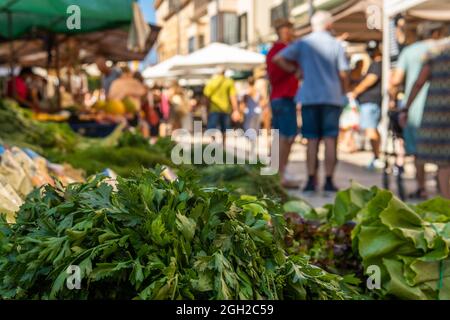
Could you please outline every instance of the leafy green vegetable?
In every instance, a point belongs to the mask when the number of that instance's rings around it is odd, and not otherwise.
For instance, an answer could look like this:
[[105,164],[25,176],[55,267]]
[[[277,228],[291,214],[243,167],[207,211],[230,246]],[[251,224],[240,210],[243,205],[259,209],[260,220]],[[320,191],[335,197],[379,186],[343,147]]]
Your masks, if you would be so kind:
[[[159,169],[154,172],[148,171],[129,179],[120,178],[115,190],[101,177],[97,177],[84,184],[73,184],[65,188],[48,186],[31,194],[18,214],[16,224],[8,225],[3,218],[0,227],[0,297],[4,299],[348,299],[358,295],[344,279],[312,265],[303,256],[288,256],[282,248],[284,226],[279,205],[266,198],[237,197],[222,189],[200,187],[190,172],[182,173],[179,179],[173,182],[162,180]],[[82,279],[81,290],[70,290],[66,288],[67,268],[73,265],[79,266]],[[268,212],[271,218],[270,227],[264,216]]]
[[27,110],[20,108],[17,103],[11,100],[0,100],[0,139],[5,143],[22,147],[30,147],[41,153],[45,150],[55,148],[63,152],[67,152],[74,149],[80,137],[73,132],[67,124],[47,123],[43,123],[33,120],[31,112]]
[[356,185],[352,188],[338,193],[331,218],[334,223],[339,224],[347,220],[354,220],[358,223],[353,232],[353,246],[362,258],[365,269],[372,265],[379,266],[382,273],[382,291],[385,295],[405,299],[450,299],[450,259],[449,255],[450,239],[450,201],[440,198],[434,199],[415,206],[405,204],[388,191],[379,189],[375,187],[369,190]]
[[107,147],[93,146],[86,149],[78,150],[68,154],[62,154],[59,152],[48,152],[47,155],[51,161],[69,163],[74,167],[83,169],[87,175],[94,175],[101,172],[107,168],[111,169],[121,176],[128,177],[144,168],[154,168],[157,164],[171,166],[172,162],[162,154],[151,149],[138,148],[126,146],[120,147]]

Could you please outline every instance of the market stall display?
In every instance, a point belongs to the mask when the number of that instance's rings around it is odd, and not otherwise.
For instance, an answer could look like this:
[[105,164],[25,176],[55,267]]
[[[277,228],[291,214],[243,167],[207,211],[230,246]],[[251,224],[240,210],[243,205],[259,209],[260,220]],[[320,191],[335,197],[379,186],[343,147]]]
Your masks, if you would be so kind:
[[[289,198],[276,177],[259,175],[259,165],[206,166],[198,165],[174,165],[170,158],[174,143],[170,138],[160,138],[154,145],[139,134],[121,128],[105,139],[89,139],[74,133],[66,124],[40,122],[28,111],[21,109],[9,100],[3,100],[0,106],[3,124],[0,170],[0,209],[4,216],[1,231],[2,250],[11,250],[20,240],[23,252],[7,251],[45,264],[58,259],[53,272],[37,265],[29,270],[5,258],[0,261],[0,273],[15,267],[21,278],[8,280],[0,290],[2,298],[67,298],[168,299],[172,298],[201,299],[217,298],[234,299],[261,298],[291,299],[352,298],[448,299],[450,202],[439,198],[414,206],[402,203],[388,191],[357,186],[338,193],[335,202],[322,208],[313,208],[302,200]],[[66,262],[74,258],[79,259],[93,289],[76,297],[61,289],[61,279]],[[207,242],[208,236],[204,231],[212,214],[219,218],[209,230],[221,240],[234,239],[226,249],[246,248],[260,252],[260,256],[250,255],[257,260],[230,260],[231,252],[217,252],[217,242]],[[383,291],[370,292],[364,287],[367,267],[379,265],[382,275]],[[35,233],[35,227],[52,212],[60,213],[52,218],[55,227],[47,230],[48,234]],[[103,296],[103,287],[122,280],[124,289],[114,296]],[[142,173],[142,169],[158,168],[162,165],[171,168],[174,176],[169,182],[160,177],[160,170]],[[40,293],[36,288],[42,270],[48,271],[49,291]],[[157,248],[172,251],[177,261],[155,254]],[[240,263],[254,265],[253,275],[241,272]],[[120,260],[122,250],[132,250],[132,259]],[[284,256],[271,267],[261,262]],[[300,285],[296,279],[298,272],[309,281]],[[153,247],[140,248],[140,241],[151,241]],[[141,256],[138,250],[149,250],[150,258]],[[105,175],[114,176],[118,173],[117,180],[102,180]],[[238,229],[246,232],[242,238],[235,233]],[[136,224],[150,229],[137,231]],[[266,274],[268,278],[257,278],[255,274]],[[25,231],[20,226],[25,224],[31,226]],[[35,236],[34,245],[26,243]],[[161,273],[154,274],[157,265]],[[39,256],[39,252],[47,252],[45,256]],[[205,270],[205,277],[198,270]]]
[[[326,272],[308,263],[305,257],[286,254],[282,247],[283,222],[276,203],[268,199],[237,197],[222,189],[202,187],[188,175],[181,175],[179,179],[170,183],[160,177],[161,171],[157,169],[129,179],[118,179],[116,191],[99,176],[86,183],[70,185],[66,188],[48,186],[31,194],[19,212],[16,224],[7,224],[4,219],[0,226],[0,277],[5,280],[0,284],[0,297],[7,299],[246,299],[349,299],[358,297],[357,292],[341,277]],[[74,263],[80,267],[85,290],[67,290],[65,286],[66,269]]]
[[[221,68],[248,70],[265,64],[265,55],[220,43],[212,43],[186,56],[178,55],[144,71],[142,77],[119,64],[103,68],[98,64],[96,79],[83,78],[84,63],[94,63],[99,58],[109,62],[142,60],[155,42],[160,28],[146,23],[137,3],[131,0],[102,2],[79,1],[83,30],[65,28],[67,0],[45,1],[38,6],[31,0],[0,1],[5,19],[1,20],[0,62],[9,63],[12,77],[15,65],[46,67],[46,72],[37,74],[31,69],[16,82],[4,79],[4,92],[21,103],[8,99],[0,99],[0,299],[179,300],[249,300],[310,300],[393,299],[450,300],[450,200],[437,198],[415,205],[402,202],[390,192],[374,187],[370,189],[355,184],[351,189],[338,192],[334,202],[321,208],[314,208],[301,199],[291,197],[280,184],[279,177],[260,175],[261,164],[225,165],[174,164],[171,155],[175,143],[169,138],[148,139],[139,133],[148,136],[150,127],[170,119],[170,92],[155,82],[155,90],[142,89],[140,94],[126,93],[122,83],[111,90],[113,81],[133,78],[135,89],[146,80],[154,81],[179,79],[183,85],[208,77]],[[324,1],[317,9],[333,9],[337,33],[352,29],[346,40],[380,39],[379,28],[358,32],[373,8],[380,8],[381,0],[361,1]],[[445,16],[435,8],[446,1],[395,1],[386,6],[384,37],[388,36],[388,18],[405,9],[408,16],[436,19]],[[74,266],[80,269],[81,291],[66,288],[67,270]],[[380,290],[371,290],[366,281],[370,270],[379,270]],[[150,107],[167,110],[155,123],[144,118]],[[71,89],[73,72],[87,86],[74,93]],[[306,3],[296,9],[299,22],[308,16]],[[29,90],[27,99],[17,96],[17,84]],[[55,77],[56,82],[44,90],[48,76]],[[309,18],[298,32],[309,33]],[[111,80],[110,86],[101,85],[100,75]]]
[[0,144],[0,196],[2,200],[0,204],[0,212],[6,213],[6,218],[9,223],[15,222],[15,214],[23,203],[23,201],[34,188],[38,188],[45,185],[55,185],[57,182],[66,185],[71,183],[85,181],[81,171],[74,168],[67,164],[61,165],[51,163],[46,159],[29,149],[21,149],[17,147],[6,148]]

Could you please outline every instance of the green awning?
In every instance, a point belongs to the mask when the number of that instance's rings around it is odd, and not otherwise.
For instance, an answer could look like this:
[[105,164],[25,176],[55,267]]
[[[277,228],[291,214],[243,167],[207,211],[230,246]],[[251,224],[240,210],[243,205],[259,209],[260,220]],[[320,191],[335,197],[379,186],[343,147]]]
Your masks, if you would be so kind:
[[[132,10],[132,4],[134,0],[33,0],[0,0],[0,37],[6,39],[10,39],[8,25],[8,15],[11,14],[12,22],[12,38],[17,39],[25,36],[29,36],[32,31],[39,30],[43,30],[61,34],[74,34],[105,30],[123,26],[129,26],[132,20],[133,15]],[[81,14],[81,29],[68,29],[66,22],[70,15],[66,11],[70,5],[75,5],[79,6]]]

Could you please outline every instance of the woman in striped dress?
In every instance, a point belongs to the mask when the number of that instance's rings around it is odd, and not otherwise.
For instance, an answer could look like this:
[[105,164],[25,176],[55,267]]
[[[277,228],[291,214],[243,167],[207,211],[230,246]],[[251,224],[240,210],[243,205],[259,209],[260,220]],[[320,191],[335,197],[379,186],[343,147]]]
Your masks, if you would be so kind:
[[433,163],[439,166],[438,178],[440,191],[443,197],[450,199],[450,38],[440,42],[434,47],[430,51],[426,58],[426,62],[407,102],[406,109],[410,106],[421,89],[426,82],[430,81],[430,86],[421,125],[418,134],[418,160],[425,163]]

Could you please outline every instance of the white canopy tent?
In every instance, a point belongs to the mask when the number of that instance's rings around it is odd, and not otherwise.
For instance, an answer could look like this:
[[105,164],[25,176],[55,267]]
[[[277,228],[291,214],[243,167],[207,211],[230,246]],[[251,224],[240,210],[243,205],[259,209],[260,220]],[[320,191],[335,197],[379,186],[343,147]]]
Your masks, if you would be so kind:
[[181,62],[186,57],[179,55],[177,55],[168,59],[154,66],[149,67],[145,69],[142,73],[143,79],[156,80],[161,80],[166,79],[175,78],[180,74],[176,72],[170,70],[177,63]]
[[399,13],[404,12],[411,16],[422,19],[427,20],[450,21],[450,1],[446,0],[385,0],[384,6],[385,14],[390,17],[394,16]]
[[178,80],[186,85],[189,85],[202,83],[216,73],[217,73],[217,68],[204,68],[194,69],[176,70],[172,70],[173,66],[178,63],[182,63],[186,58],[186,56],[177,55],[154,66],[146,68],[143,72],[143,76],[147,83],[153,83],[156,81],[169,81]]
[[265,63],[265,56],[261,54],[220,43],[212,43],[206,47],[194,52],[187,56],[183,60],[176,63],[174,65],[171,69],[172,71],[181,70],[224,67],[224,68],[236,70],[242,70],[251,69]]

